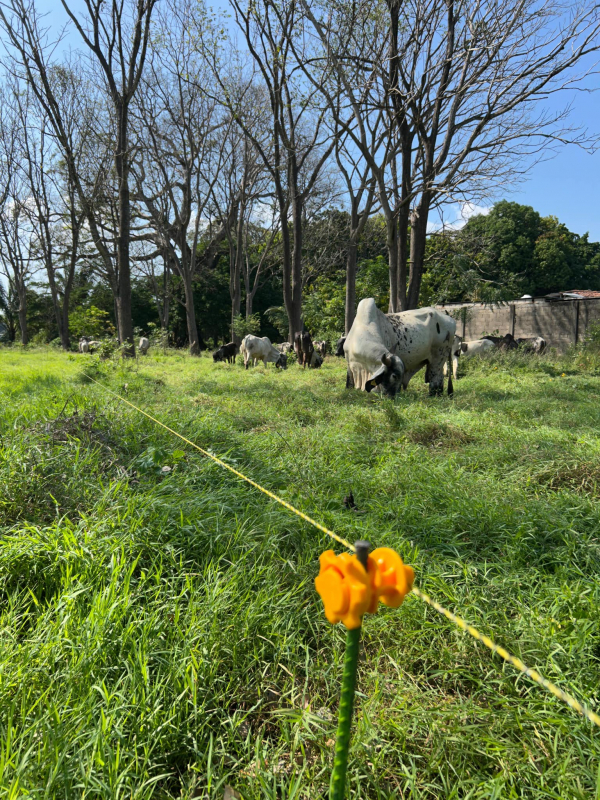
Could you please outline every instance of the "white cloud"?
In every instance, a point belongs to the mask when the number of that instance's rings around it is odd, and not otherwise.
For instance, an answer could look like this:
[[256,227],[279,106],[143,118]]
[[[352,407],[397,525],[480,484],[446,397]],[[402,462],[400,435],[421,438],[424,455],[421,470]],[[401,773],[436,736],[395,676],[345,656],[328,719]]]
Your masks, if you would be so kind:
[[462,203],[444,207],[438,210],[438,219],[429,219],[428,226],[428,233],[432,233],[440,230],[444,228],[447,230],[459,230],[473,217],[479,215],[487,215],[492,207],[483,206],[468,202]]

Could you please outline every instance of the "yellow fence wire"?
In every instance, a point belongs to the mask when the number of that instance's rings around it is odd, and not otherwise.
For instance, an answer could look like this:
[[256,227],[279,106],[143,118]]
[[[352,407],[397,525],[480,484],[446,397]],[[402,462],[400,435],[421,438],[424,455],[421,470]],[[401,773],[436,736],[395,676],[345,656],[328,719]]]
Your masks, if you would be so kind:
[[[545,678],[536,670],[528,667],[518,658],[509,653],[505,648],[493,642],[491,638],[483,634],[459,616],[448,610],[414,585],[411,593],[445,617],[463,631],[498,655],[508,663],[594,724],[600,727],[600,716],[589,708]],[[86,377],[104,390],[197,450],[205,456],[252,486],[351,551],[355,550],[354,545],[267,489],[254,481],[222,460],[134,404],[85,372]]]

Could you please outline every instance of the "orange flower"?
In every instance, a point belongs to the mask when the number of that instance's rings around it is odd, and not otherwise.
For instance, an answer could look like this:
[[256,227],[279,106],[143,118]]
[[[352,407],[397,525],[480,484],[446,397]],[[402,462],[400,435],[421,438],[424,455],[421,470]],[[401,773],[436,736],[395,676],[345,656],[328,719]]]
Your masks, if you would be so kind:
[[394,608],[399,606],[407,593],[411,590],[414,577],[414,569],[404,565],[400,557],[390,548],[378,548],[368,557],[368,570],[366,571],[355,555],[344,553],[337,557],[332,550],[325,551],[320,558],[320,572],[315,581],[315,586],[324,603],[326,617],[333,625],[340,621],[350,630],[360,627],[364,613],[375,613],[380,599],[384,604]]
[[371,553],[371,557],[377,564],[381,577],[382,586],[379,592],[381,602],[390,607],[396,608],[401,605],[406,595],[411,591],[414,580],[414,569],[410,566],[404,565],[402,559],[396,552],[389,548],[382,547],[375,550]]

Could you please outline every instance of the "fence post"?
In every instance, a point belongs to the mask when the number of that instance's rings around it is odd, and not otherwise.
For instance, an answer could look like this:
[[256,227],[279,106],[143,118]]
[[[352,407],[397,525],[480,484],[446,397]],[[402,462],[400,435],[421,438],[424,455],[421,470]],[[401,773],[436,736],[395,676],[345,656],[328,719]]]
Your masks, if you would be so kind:
[[511,312],[511,335],[514,339],[515,329],[516,307],[514,303],[510,306]]
[[[331,781],[330,800],[344,800],[352,718],[356,685],[361,630],[361,626],[347,631],[344,665],[338,719],[333,770]],[[360,540],[355,543],[356,556],[364,568],[368,570],[368,557],[370,546],[369,542]]]
[[575,303],[575,321],[574,340],[574,344],[577,345],[578,341],[579,333],[579,329],[580,307],[580,302],[578,299]]

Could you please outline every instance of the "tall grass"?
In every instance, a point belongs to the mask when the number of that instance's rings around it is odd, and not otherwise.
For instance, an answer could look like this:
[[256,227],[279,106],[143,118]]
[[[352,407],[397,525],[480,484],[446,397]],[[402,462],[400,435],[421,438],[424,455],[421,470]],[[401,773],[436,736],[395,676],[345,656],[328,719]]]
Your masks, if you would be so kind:
[[[93,375],[351,540],[360,538],[396,548],[415,568],[419,585],[577,697],[599,707],[600,373],[594,356],[585,351],[539,358],[509,354],[463,364],[454,399],[429,399],[419,374],[396,403],[344,389],[344,363],[330,357],[320,371],[251,369],[168,353],[117,366],[43,350],[0,350],[0,593],[0,797],[222,798],[227,783],[248,800],[321,797],[328,784],[345,632],[326,623],[313,584],[321,551],[336,545],[88,381],[91,366]],[[598,731],[412,597],[402,607],[367,618],[349,780],[352,798],[600,798]],[[348,511],[341,502],[351,487],[359,512]]]

